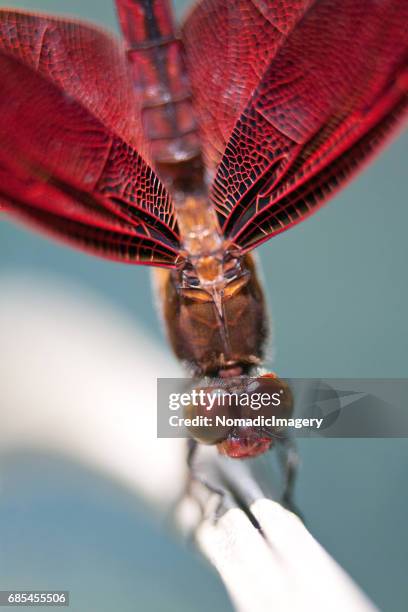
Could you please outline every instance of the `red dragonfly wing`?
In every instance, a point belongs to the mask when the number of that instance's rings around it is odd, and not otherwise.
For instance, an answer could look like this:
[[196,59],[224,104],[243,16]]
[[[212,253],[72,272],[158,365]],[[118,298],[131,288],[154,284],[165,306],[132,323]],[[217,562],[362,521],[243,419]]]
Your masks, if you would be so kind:
[[298,223],[321,205],[331,192],[342,184],[380,144],[407,108],[408,100],[408,3],[404,0],[321,0],[310,8],[271,61],[252,97],[235,126],[217,172],[212,188],[212,198],[225,234],[246,251],[274,235]]
[[102,31],[77,23],[4,10],[0,12],[0,197],[3,208],[12,215],[16,215],[59,237],[98,254],[118,260],[172,266],[178,257],[179,241],[173,207],[169,195],[140,154],[145,148],[142,135],[138,100],[133,92],[125,54],[118,43]]
[[212,197],[225,235],[245,250],[251,249],[272,236],[294,225],[309,215],[378,147],[407,107],[408,5],[405,0],[340,0],[320,0],[310,8],[271,61],[252,97],[236,124],[218,169],[212,188]]
[[313,0],[281,0],[277,1],[251,0],[202,0],[189,15],[182,30],[182,35],[186,51],[187,65],[192,87],[194,103],[202,137],[204,157],[209,168],[213,169],[218,165],[236,123],[271,60]]

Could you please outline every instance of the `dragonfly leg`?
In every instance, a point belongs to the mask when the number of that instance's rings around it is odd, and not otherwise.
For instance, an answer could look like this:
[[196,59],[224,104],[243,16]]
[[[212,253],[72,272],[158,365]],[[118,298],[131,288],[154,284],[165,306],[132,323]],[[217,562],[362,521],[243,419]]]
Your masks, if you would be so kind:
[[[204,487],[211,493],[218,495],[220,499],[215,512],[216,518],[218,517],[226,492],[221,488],[213,484],[205,477],[200,472],[195,463],[195,460],[199,444],[194,439],[188,439],[187,456],[187,465],[189,469],[186,486],[186,494],[191,496],[193,483],[196,482],[200,483]],[[203,512],[206,504],[200,504]]]
[[294,502],[294,489],[296,481],[299,463],[299,456],[294,441],[285,435],[279,441],[279,457],[284,473],[284,489],[282,497],[282,505],[286,508],[294,513],[303,520],[302,514],[301,513]]

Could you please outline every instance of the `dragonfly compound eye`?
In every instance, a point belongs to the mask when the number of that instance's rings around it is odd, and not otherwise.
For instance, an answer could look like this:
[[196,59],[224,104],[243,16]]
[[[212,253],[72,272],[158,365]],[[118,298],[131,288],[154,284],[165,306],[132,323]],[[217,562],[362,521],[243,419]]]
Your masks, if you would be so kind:
[[191,403],[185,409],[185,419],[188,419],[187,428],[194,439],[204,444],[210,445],[219,443],[227,437],[231,429],[229,422],[231,415],[234,411],[226,399],[224,390],[213,387],[195,388],[195,393]]
[[218,444],[219,453],[235,458],[254,457],[263,453],[271,447],[275,438],[280,437],[282,428],[279,423],[279,419],[290,417],[293,409],[293,400],[289,385],[272,374],[267,374],[253,379],[249,378],[240,385],[235,410],[232,426],[226,438]]

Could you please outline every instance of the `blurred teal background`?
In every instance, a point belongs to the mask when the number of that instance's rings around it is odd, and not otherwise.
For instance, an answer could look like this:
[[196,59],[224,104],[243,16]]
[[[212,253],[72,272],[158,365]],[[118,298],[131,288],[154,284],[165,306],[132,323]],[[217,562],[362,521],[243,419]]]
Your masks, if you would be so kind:
[[[310,220],[259,248],[274,324],[273,368],[283,377],[407,377],[408,336],[407,241],[408,214],[407,161],[408,137],[402,135],[353,183]],[[161,527],[126,493],[83,469],[58,459],[20,454],[1,459],[0,469],[0,588],[71,588],[77,603],[70,608],[83,612],[90,610],[90,598],[95,595],[93,609],[131,611],[231,610],[230,604],[218,579],[195,554]],[[382,609],[389,611],[406,612],[408,597],[408,531],[406,527],[408,512],[408,440],[300,440],[302,465],[296,497],[311,531]],[[4,221],[0,222],[0,274],[28,273],[33,276],[54,277],[88,287],[142,323],[156,341],[165,345],[151,299],[148,269],[113,264],[74,252]],[[111,0],[31,0],[8,2],[8,6],[77,15],[115,29],[114,11]],[[179,10],[189,2],[177,2]]]

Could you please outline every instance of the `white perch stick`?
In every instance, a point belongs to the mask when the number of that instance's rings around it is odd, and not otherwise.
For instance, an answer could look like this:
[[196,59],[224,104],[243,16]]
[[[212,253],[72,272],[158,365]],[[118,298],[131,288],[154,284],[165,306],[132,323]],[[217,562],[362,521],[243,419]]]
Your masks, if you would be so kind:
[[215,523],[205,520],[197,530],[197,540],[200,548],[218,570],[236,607],[239,612],[343,612],[372,612],[376,609],[351,579],[310,534],[299,518],[275,502],[267,499],[258,499],[251,507],[252,512],[259,522],[264,536],[255,528],[244,513],[237,508],[230,509]]
[[19,447],[58,451],[108,474],[161,507],[172,504],[182,492],[185,469],[185,440],[156,439],[156,377],[182,376],[171,355],[155,346],[149,337],[123,315],[104,303],[86,294],[78,298],[78,289],[22,278],[16,283],[6,277],[1,279],[0,324],[0,409],[1,413],[0,446],[3,450]]

